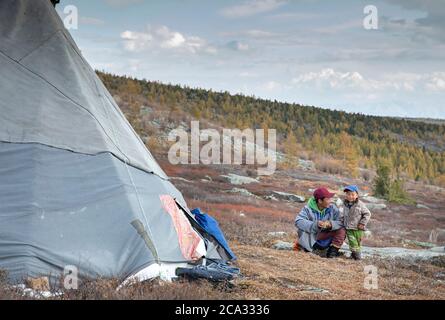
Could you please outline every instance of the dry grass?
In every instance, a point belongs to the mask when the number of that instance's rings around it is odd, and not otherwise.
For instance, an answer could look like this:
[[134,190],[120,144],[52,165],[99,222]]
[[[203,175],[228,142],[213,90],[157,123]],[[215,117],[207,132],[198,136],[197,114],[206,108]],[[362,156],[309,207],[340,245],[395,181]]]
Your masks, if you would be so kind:
[[[443,278],[443,265],[444,259],[442,258],[426,262],[409,262],[397,259],[393,260],[374,260],[373,262],[379,269],[380,278],[386,279],[380,283],[381,288],[385,291],[400,297],[412,299],[445,299],[445,282]],[[436,260],[441,261],[442,266],[435,265]]]
[[[199,207],[216,218],[239,259],[238,264],[244,277],[228,283],[213,284],[206,281],[181,281],[170,283],[161,283],[157,281],[142,283],[117,291],[118,281],[104,279],[83,282],[78,290],[65,292],[53,299],[145,299],[156,300],[189,299],[193,300],[208,299],[214,300],[235,299],[445,299],[444,258],[437,258],[428,262],[410,263],[400,260],[366,260],[359,262],[346,259],[327,260],[315,255],[299,252],[274,250],[269,247],[278,239],[269,236],[268,232],[285,231],[280,240],[292,242],[297,234],[293,224],[295,216],[304,204],[268,201],[224,192],[234,187],[219,175],[228,173],[227,169],[222,167],[184,166],[172,166],[167,163],[160,163],[169,175],[184,178],[191,181],[171,180],[185,196],[190,208]],[[401,245],[403,239],[426,241],[432,228],[445,228],[443,194],[436,191],[427,193],[423,184],[409,183],[408,188],[420,203],[428,204],[433,210],[428,211],[411,206],[391,206],[389,210],[374,212],[370,227],[374,237],[365,240],[366,245],[386,246]],[[278,172],[275,176],[261,178],[261,183],[239,186],[257,195],[264,196],[274,191],[286,191],[307,196],[310,189],[321,183],[335,189],[340,187],[338,180],[322,180],[327,176],[312,172],[305,179],[307,173],[294,171]],[[367,291],[364,286],[364,265],[376,265],[379,275],[379,289]],[[0,299],[26,299],[19,291],[8,287],[4,273],[0,273]],[[233,173],[253,176],[248,168]],[[370,188],[370,184],[362,183],[362,189]],[[200,181],[211,177],[212,183]]]
[[[245,293],[248,298],[275,299],[445,299],[445,284],[434,277],[441,269],[426,263],[420,268],[407,271],[407,269],[415,267],[402,261],[380,261],[366,260],[358,262],[343,258],[332,260],[325,259],[314,255],[298,252],[278,252],[272,249],[243,246],[237,248],[238,252],[242,252],[244,259],[240,264],[244,272],[251,279],[247,280],[249,290]],[[365,273],[364,266],[369,264],[377,265],[379,277],[379,288],[375,290],[368,290],[364,288]],[[324,293],[311,291],[313,287],[328,291]]]
[[[55,300],[225,300],[244,297],[232,295],[233,287],[230,283],[223,283],[215,284],[203,280],[197,281],[189,281],[184,279],[169,283],[163,282],[156,280],[136,284],[117,290],[120,281],[113,279],[98,279],[96,280],[82,281],[77,290],[69,290],[63,289],[54,291],[54,296],[48,299]],[[4,277],[0,283],[0,300],[24,300],[33,298],[24,294],[22,290],[8,285]]]
[[138,300],[220,300],[229,298],[230,288],[222,284],[215,284],[205,281],[197,281],[191,282],[187,280],[182,280],[170,283],[161,282],[156,280],[137,284],[116,290],[119,284],[116,280],[96,280],[81,284],[79,290],[64,291],[61,299],[90,300],[106,300],[110,299],[117,300],[127,299]]
[[[132,299],[137,300],[206,300],[259,299],[284,299],[288,300],[303,299],[445,299],[445,286],[443,271],[444,259],[439,259],[430,263],[422,262],[411,263],[401,260],[365,260],[358,262],[344,258],[339,258],[334,260],[322,258],[316,255],[300,252],[274,250],[262,245],[231,244],[239,258],[238,265],[241,269],[244,277],[230,282],[215,284],[205,281],[194,281],[182,280],[171,283],[163,283],[156,280],[137,284],[117,291],[118,281],[103,279],[82,282],[78,290],[65,291],[51,299],[64,300],[110,300]],[[378,290],[367,290],[364,286],[365,275],[364,270],[365,265],[375,265],[378,269]],[[8,288],[3,274],[0,283],[0,299],[28,299],[21,295],[19,290]]]
[[345,172],[345,168],[343,164],[340,160],[324,158],[321,158],[314,161],[317,169],[323,172],[330,174],[344,174]]

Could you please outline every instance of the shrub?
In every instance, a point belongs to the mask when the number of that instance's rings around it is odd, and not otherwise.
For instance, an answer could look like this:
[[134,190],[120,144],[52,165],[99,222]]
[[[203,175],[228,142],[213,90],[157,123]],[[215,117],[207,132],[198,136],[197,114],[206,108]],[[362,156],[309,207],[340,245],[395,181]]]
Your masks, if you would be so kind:
[[396,180],[392,182],[389,191],[388,198],[387,196],[388,201],[401,204],[411,205],[415,203],[415,202],[407,193],[404,188],[403,180],[397,179]]
[[321,159],[317,161],[316,162],[316,168],[321,171],[326,173],[333,174],[342,174],[344,171],[344,166],[343,166],[341,161],[340,160],[328,159]]
[[392,181],[390,174],[390,170],[389,166],[381,163],[377,169],[377,175],[374,181],[374,194],[387,200],[394,203],[410,205],[415,203],[408,194],[405,189],[403,181],[399,178]]
[[379,164],[378,168],[377,169],[377,175],[374,181],[374,193],[375,195],[386,199],[389,195],[391,184],[390,171],[390,167],[387,165],[383,164]]
[[441,174],[438,178],[437,177],[435,182],[438,186],[445,187],[445,174],[444,174],[442,176]]
[[362,175],[363,180],[367,182],[371,180],[371,175],[369,171],[364,171],[363,170]]

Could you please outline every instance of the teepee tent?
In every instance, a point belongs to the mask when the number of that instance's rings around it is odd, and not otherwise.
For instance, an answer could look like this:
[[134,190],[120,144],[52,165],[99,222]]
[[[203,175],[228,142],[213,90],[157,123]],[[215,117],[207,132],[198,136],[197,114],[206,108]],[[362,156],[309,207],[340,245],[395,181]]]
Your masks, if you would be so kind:
[[177,266],[186,267],[199,262],[202,257],[226,260],[230,257],[217,241],[199,227],[190,212],[181,194],[172,184],[130,125],[94,71],[85,60],[55,10],[50,0],[0,0],[0,269],[7,270],[11,281],[19,282],[28,277],[59,276],[67,266],[75,266],[82,277],[118,277],[122,279],[137,277],[173,276]]

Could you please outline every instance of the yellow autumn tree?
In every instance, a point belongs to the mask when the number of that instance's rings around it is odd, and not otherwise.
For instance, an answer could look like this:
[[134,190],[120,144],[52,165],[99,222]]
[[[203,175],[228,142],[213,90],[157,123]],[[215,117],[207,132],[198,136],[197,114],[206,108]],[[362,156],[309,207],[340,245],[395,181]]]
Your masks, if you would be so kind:
[[298,151],[299,149],[296,137],[292,131],[289,131],[286,138],[284,142],[284,151],[286,155],[286,159],[285,161],[287,166],[292,167],[296,167],[298,163],[297,162]]
[[337,149],[338,157],[344,161],[344,165],[347,172],[350,176],[354,178],[358,177],[359,173],[359,158],[356,150],[354,145],[352,137],[345,132],[341,132],[339,139],[339,145]]

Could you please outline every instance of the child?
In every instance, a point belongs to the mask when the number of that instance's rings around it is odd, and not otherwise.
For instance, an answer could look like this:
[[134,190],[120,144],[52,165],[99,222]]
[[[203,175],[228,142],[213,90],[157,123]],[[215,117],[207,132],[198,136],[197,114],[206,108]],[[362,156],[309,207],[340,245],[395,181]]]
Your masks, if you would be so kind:
[[344,225],[346,229],[347,237],[350,249],[352,254],[351,257],[356,260],[361,260],[361,240],[367,225],[371,217],[371,214],[369,210],[362,201],[359,200],[359,191],[357,186],[351,185],[344,188],[345,196],[342,209],[344,218]]

